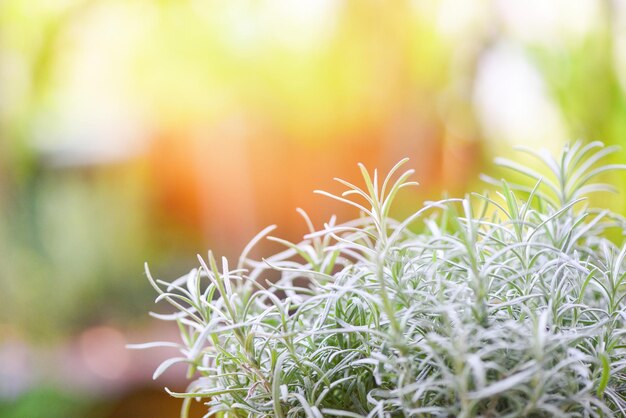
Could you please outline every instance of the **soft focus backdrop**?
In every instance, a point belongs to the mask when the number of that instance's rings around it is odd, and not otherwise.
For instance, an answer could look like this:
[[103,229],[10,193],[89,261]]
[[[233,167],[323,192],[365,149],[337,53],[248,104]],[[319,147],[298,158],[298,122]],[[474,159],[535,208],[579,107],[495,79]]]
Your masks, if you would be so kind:
[[[386,171],[401,157],[409,156],[422,187],[401,197],[395,213],[399,217],[418,207],[423,200],[483,187],[477,179],[496,154],[510,155],[512,144],[555,150],[572,138],[618,144],[626,141],[626,1],[404,0],[389,2],[370,0],[4,0],[0,2],[0,417],[176,417],[179,401],[169,399],[160,388],[184,386],[180,369],[171,369],[158,383],[151,382],[152,369],[168,354],[160,350],[136,353],[123,349],[126,343],[176,338],[176,331],[147,317],[155,296],[142,270],[147,260],[156,276],[171,279],[195,266],[195,254],[211,248],[221,255],[235,256],[250,238],[267,225],[277,223],[279,236],[297,240],[305,231],[295,207],[305,208],[318,223],[337,213],[342,220],[355,213],[311,192],[318,187],[337,191],[331,177],[358,178],[357,161]],[[624,196],[604,197],[601,203],[625,212]],[[626,176],[613,179],[625,190]]]

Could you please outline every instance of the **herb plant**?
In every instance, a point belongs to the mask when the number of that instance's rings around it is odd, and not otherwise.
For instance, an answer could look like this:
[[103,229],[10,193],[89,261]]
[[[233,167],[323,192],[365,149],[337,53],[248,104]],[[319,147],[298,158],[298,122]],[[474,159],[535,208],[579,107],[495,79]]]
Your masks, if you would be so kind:
[[615,148],[596,143],[567,145],[557,160],[545,152],[526,151],[540,160],[544,171],[536,171],[509,160],[498,159],[496,163],[517,173],[514,178],[531,180],[515,182],[485,178],[498,189],[494,196],[480,194],[428,203],[402,222],[389,217],[390,206],[399,190],[417,184],[408,180],[413,170],[398,175],[402,160],[382,179],[361,165],[364,188],[336,179],[348,189],[340,195],[317,192],[358,208],[359,218],[339,224],[334,217],[317,231],[305,213],[300,211],[310,231],[299,244],[268,236],[285,247],[284,251],[257,261],[248,256],[252,247],[275,228],[265,228],[245,249],[233,269],[224,257],[219,263],[211,252],[187,275],[169,283],[147,276],[159,295],[156,301],[168,301],[178,312],[154,317],[178,323],[182,343],[148,343],[136,347],[169,346],[177,348],[181,354],[164,362],[154,373],[154,379],[175,363],[186,363],[191,383],[185,393],[168,393],[183,398],[182,417],[194,399],[207,403],[207,416],[238,417],[595,417],[626,416],[626,246],[618,246],[608,238],[610,228],[625,231],[626,221],[608,210],[590,208],[585,199],[589,193],[611,190],[610,185],[594,182],[598,174],[625,166],[601,163]]

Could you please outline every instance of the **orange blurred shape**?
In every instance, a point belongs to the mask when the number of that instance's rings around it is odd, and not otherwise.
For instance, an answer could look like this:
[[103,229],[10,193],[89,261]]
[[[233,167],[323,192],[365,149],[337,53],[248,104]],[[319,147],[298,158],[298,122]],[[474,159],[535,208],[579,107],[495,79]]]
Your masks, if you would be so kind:
[[124,335],[118,330],[109,326],[97,326],[86,330],[81,335],[79,339],[79,346],[82,359],[88,370],[95,374],[99,377],[112,380],[122,378],[129,366],[130,360],[130,355],[126,347],[126,341]]

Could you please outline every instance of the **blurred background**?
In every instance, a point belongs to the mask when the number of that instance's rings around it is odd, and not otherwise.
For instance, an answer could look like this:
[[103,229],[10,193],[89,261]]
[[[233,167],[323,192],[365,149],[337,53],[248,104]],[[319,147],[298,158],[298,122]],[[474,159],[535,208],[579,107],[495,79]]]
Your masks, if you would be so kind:
[[[170,354],[167,350],[127,351],[124,344],[177,338],[177,331],[148,317],[155,296],[142,270],[146,260],[155,276],[170,280],[188,271],[209,248],[232,258],[261,228],[277,222],[280,237],[296,240],[306,231],[295,207],[303,207],[318,224],[336,212],[342,220],[356,213],[312,192],[316,188],[339,191],[331,177],[358,179],[357,161],[386,171],[400,158],[408,156],[422,187],[400,197],[395,215],[403,216],[427,199],[483,188],[477,174],[491,170],[494,155],[510,155],[514,144],[558,150],[566,141],[578,139],[616,144],[626,142],[626,1],[404,0],[228,0],[1,0],[0,5],[0,417],[177,417],[180,401],[169,399],[161,387],[184,388],[183,371],[174,367],[155,383],[151,379],[153,369]],[[603,204],[626,214],[624,195],[603,199]],[[626,176],[613,179],[621,189],[626,188]]]

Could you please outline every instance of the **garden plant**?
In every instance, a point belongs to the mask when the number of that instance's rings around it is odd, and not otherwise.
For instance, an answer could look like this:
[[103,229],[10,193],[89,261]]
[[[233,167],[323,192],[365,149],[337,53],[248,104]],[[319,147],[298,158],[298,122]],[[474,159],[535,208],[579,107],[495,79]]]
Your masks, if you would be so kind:
[[[506,180],[484,177],[497,191],[429,202],[402,221],[389,217],[392,201],[401,189],[418,184],[409,180],[413,170],[401,172],[402,160],[383,178],[361,165],[362,187],[337,178],[347,190],[340,195],[317,192],[357,208],[361,216],[341,224],[333,217],[317,230],[304,212],[300,211],[310,231],[298,244],[269,236],[274,227],[268,227],[253,239],[236,262],[217,259],[210,251],[190,273],[170,283],[147,276],[158,293],[157,301],[169,302],[177,312],[153,316],[179,324],[181,341],[143,344],[134,348],[159,346],[176,347],[181,353],[160,365],[154,374],[155,379],[173,364],[186,363],[191,383],[184,393],[167,392],[183,399],[182,416],[186,416],[191,401],[206,402],[208,417],[626,417],[626,247],[622,242],[626,220],[609,210],[591,208],[586,196],[614,189],[600,180],[606,172],[626,167],[604,162],[617,149],[598,142],[567,145],[557,159],[544,151],[521,150],[537,158],[542,168],[537,170],[503,158],[495,161],[512,175]],[[256,261],[249,254],[255,244],[266,238],[284,245],[284,251]]]

